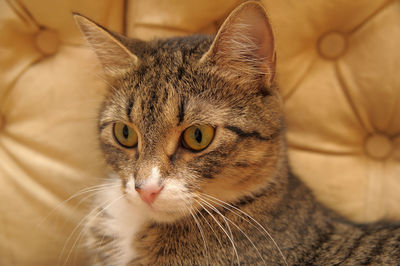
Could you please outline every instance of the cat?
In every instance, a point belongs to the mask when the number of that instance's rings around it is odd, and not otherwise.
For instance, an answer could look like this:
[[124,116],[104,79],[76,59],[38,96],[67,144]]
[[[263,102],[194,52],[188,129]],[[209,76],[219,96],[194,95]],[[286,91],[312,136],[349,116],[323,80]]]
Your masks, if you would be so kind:
[[124,37],[110,31],[78,14],[74,15],[78,25],[102,64],[109,88],[99,115],[99,138],[106,162],[114,171],[96,199],[97,206],[89,215],[87,226],[87,244],[95,265],[329,265],[400,264],[400,225],[395,223],[353,224],[318,203],[308,188],[291,172],[287,158],[283,105],[274,75],[276,62],[274,37],[268,17],[263,7],[257,2],[250,1],[242,4],[233,11],[223,24],[215,37],[200,35],[153,40],[148,42]]

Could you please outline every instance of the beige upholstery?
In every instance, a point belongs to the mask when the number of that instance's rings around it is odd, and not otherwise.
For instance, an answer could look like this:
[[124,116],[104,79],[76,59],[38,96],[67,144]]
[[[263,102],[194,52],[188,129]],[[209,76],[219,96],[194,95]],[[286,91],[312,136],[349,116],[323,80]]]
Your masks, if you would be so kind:
[[[76,240],[81,228],[74,230],[86,211],[82,200],[84,195],[60,205],[67,198],[104,177],[105,169],[97,144],[95,118],[105,87],[98,62],[81,37],[71,17],[71,11],[77,11],[118,32],[145,39],[195,33],[215,33],[226,16],[239,2],[231,0],[216,1],[108,0],[0,0],[0,265],[55,265],[66,260],[71,250],[77,250],[81,242]],[[290,157],[293,169],[314,191],[320,200],[345,215],[357,221],[371,221],[382,218],[400,218],[400,0],[338,0],[332,1],[262,0],[274,25],[277,38],[278,76],[286,105]],[[72,252],[67,264],[84,265],[84,258],[80,252]]]

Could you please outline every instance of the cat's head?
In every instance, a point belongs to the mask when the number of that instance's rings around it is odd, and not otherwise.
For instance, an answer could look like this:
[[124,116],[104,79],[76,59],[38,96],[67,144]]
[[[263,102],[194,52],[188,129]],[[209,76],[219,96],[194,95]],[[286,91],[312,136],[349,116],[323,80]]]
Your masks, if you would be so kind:
[[274,84],[275,56],[273,33],[264,9],[256,2],[247,2],[234,10],[221,27],[215,38],[211,36],[195,36],[152,41],[148,42],[122,37],[109,31],[77,14],[76,19],[82,31],[103,65],[110,87],[99,117],[99,126],[101,145],[107,162],[120,177],[122,190],[131,201],[144,207],[156,221],[171,221],[189,214],[200,206],[209,195],[220,200],[231,202],[254,196],[275,181],[284,162],[283,118],[282,105],[278,90]]

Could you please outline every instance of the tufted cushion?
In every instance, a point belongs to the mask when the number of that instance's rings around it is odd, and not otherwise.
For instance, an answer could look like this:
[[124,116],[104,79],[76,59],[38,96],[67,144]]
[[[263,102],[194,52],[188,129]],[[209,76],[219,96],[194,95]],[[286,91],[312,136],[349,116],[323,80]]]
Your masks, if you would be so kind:
[[[0,265],[56,265],[59,261],[84,265],[85,257],[78,251],[80,227],[85,211],[85,194],[66,202],[70,196],[91,185],[103,177],[106,170],[97,146],[95,116],[105,88],[98,62],[81,37],[71,17],[71,11],[77,11],[118,32],[145,39],[195,33],[215,33],[226,16],[240,2],[231,0],[216,1],[104,0],[98,1],[0,0],[0,255]],[[274,26],[277,38],[278,76],[286,106],[288,129],[289,154],[293,170],[310,186],[321,201],[356,221],[371,221],[382,218],[400,218],[400,94],[400,2],[383,0],[343,0],[329,1],[263,0]]]
[[[372,221],[383,218],[392,219],[400,216],[400,161],[398,156],[400,139],[400,51],[400,1],[320,1],[310,6],[302,4],[298,1],[285,1],[287,6],[270,6],[271,16],[277,27],[280,65],[279,70],[286,108],[290,157],[294,171],[310,186],[321,201],[356,221]],[[279,8],[287,10],[285,18],[273,10]]]

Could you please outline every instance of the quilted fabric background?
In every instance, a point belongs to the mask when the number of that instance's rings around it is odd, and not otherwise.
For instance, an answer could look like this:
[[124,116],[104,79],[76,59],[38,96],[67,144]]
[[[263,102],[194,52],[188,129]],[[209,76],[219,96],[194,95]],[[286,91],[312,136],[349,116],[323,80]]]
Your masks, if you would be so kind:
[[[228,14],[241,1],[227,0],[216,1],[115,0],[0,0],[0,265],[56,265],[60,263],[85,265],[85,259],[80,250],[80,224],[85,214],[89,194],[83,194],[66,202],[69,197],[104,178],[106,171],[97,143],[95,117],[105,89],[99,63],[82,38],[72,19],[71,12],[76,11],[115,31],[143,39],[200,33],[214,34]],[[278,61],[278,76],[286,108],[289,154],[293,170],[310,186],[321,201],[355,221],[372,221],[383,218],[400,220],[400,0],[337,0],[333,1],[261,0],[270,15],[275,29]]]

